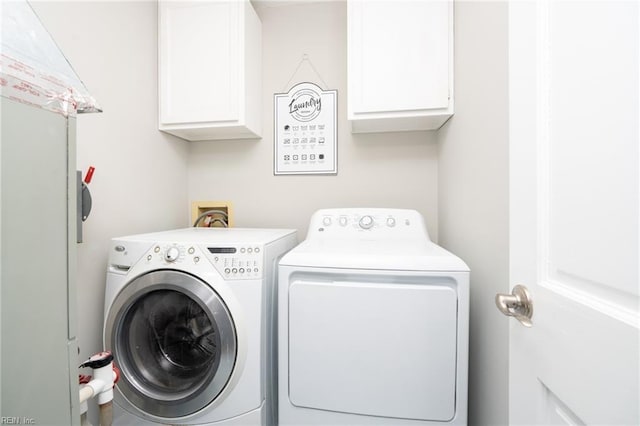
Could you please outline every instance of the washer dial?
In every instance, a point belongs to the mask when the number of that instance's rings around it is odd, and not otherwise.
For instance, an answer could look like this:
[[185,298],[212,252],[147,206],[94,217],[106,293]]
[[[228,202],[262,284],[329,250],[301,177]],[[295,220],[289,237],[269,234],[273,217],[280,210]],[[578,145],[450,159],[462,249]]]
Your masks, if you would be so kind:
[[174,246],[168,248],[166,252],[164,257],[167,262],[174,262],[178,259],[180,255],[180,251],[178,247]]

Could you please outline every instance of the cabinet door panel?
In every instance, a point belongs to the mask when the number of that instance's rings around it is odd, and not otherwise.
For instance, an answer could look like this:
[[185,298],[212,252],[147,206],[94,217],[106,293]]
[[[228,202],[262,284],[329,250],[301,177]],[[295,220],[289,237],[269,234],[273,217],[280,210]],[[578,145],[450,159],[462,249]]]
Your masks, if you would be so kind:
[[428,2],[354,2],[353,7],[354,18],[352,35],[354,39],[353,78],[361,82],[354,85],[354,109],[359,112],[404,111],[444,108],[448,107],[449,67],[449,47],[447,42],[449,35],[449,4],[445,1]]
[[161,120],[164,124],[238,120],[238,101],[239,73],[237,56],[240,51],[238,26],[240,25],[239,4],[232,2],[215,2],[211,3],[189,2],[183,3],[167,2],[161,4],[160,16],[161,24],[160,39],[160,65],[164,72],[160,75],[161,92],[164,99],[161,100]]

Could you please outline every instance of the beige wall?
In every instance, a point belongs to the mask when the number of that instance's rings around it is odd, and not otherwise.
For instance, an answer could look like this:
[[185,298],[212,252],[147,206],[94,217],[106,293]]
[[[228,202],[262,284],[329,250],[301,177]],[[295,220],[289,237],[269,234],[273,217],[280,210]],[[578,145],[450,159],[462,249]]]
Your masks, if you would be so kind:
[[[432,238],[437,238],[437,147],[434,133],[425,132],[352,135],[346,116],[347,81],[346,48],[346,2],[324,2],[261,8],[263,55],[262,103],[263,107],[263,138],[259,140],[210,141],[189,143],[189,176],[188,192],[190,200],[229,200],[233,203],[236,226],[297,228],[303,240],[312,213],[319,208],[373,206],[417,209],[425,216]],[[329,89],[338,89],[338,176],[273,176],[273,94],[284,91],[305,52]],[[304,63],[291,82],[310,81],[323,85],[311,67]]]
[[78,169],[85,171],[92,164],[96,169],[90,188],[93,198],[93,211],[84,225],[84,243],[78,245],[78,308],[80,320],[78,333],[82,359],[102,349],[102,328],[105,278],[109,238],[121,235],[162,230],[187,225],[186,167],[187,147],[185,142],[165,135],[157,130],[157,6],[155,2],[31,2],[34,9],[91,93],[105,110],[100,114],[80,115],[77,120]]
[[471,268],[469,425],[503,425],[508,423],[508,321],[495,308],[494,297],[497,292],[504,292],[508,287],[508,131],[507,43],[508,29],[507,15],[508,7],[505,2],[455,2],[455,91],[456,111],[454,117],[438,133],[439,153],[439,221],[440,243],[463,258]]

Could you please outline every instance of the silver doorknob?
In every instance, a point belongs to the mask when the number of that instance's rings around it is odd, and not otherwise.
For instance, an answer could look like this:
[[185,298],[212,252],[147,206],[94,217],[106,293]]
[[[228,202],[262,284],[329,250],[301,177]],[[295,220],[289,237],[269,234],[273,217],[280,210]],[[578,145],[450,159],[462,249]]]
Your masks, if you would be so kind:
[[526,327],[531,327],[532,323],[531,319],[533,314],[533,307],[531,298],[527,288],[522,285],[516,285],[513,289],[511,294],[496,294],[495,301],[497,307],[504,315],[515,317],[520,323]]

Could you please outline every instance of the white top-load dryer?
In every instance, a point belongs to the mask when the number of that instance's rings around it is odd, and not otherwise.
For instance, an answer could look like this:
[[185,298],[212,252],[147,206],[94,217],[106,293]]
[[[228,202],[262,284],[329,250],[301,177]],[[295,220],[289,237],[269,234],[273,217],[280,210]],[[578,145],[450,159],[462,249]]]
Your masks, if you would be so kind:
[[278,371],[279,425],[317,425],[347,426],[361,425],[464,425],[467,421],[469,270],[462,260],[430,241],[421,215],[413,210],[387,209],[325,209],[313,214],[306,240],[283,257],[279,263],[278,306]]

